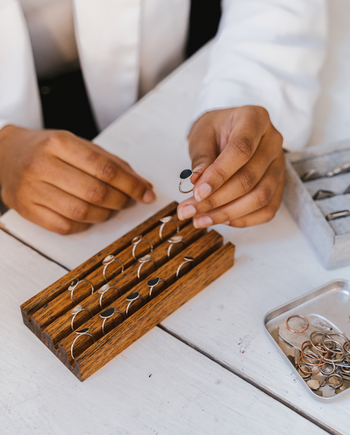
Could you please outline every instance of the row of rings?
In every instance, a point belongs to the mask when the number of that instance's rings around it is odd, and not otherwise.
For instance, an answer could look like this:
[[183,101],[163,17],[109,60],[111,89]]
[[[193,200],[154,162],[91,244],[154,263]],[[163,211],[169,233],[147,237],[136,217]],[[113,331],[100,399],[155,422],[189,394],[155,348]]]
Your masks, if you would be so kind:
[[[112,286],[105,284],[97,291],[100,295],[99,303],[101,310],[103,307],[103,297],[105,293],[111,289],[117,289],[120,297],[122,294],[120,288],[116,286]],[[93,316],[90,310],[81,306],[83,305],[76,305],[71,312],[72,316],[71,323],[71,328],[75,333],[74,323],[75,319],[78,314],[82,312],[86,312],[90,313],[91,318]],[[187,264],[192,264],[195,258],[192,257],[186,256],[183,261],[178,267],[176,271],[176,278],[179,278],[182,268]],[[153,288],[157,286],[161,282],[167,282],[164,280],[159,278],[155,278],[148,281],[147,284],[150,288],[149,295],[150,300],[152,297]],[[127,308],[126,315],[128,314],[128,310],[130,303]],[[143,265],[141,263],[140,267]]]
[[[124,320],[129,316],[130,308],[133,303],[138,300],[142,300],[145,304],[146,301],[145,298],[141,296],[139,292],[134,292],[125,297],[128,304],[126,308],[125,313],[112,307],[105,310],[98,315],[103,319],[102,325],[101,327],[103,335],[105,335],[105,324],[107,320],[116,314],[121,314],[124,318]],[[92,338],[95,343],[93,335],[89,333],[89,328],[84,328],[84,329],[75,331],[74,326],[74,320],[78,314],[85,311],[90,313],[91,317],[93,316],[90,310],[82,307],[81,305],[77,305],[71,312],[72,316],[71,324],[71,328],[77,335],[73,341],[71,347],[71,355],[74,360],[74,346],[79,337],[88,336]],[[153,289],[157,286],[163,281],[167,286],[167,281],[161,278],[157,277],[152,279],[147,282],[149,288],[149,292],[148,296],[151,300],[153,296]],[[192,264],[194,260],[194,257],[184,257],[184,261],[178,266],[176,273],[176,278],[179,278],[181,270],[185,264]],[[107,285],[110,288],[105,288],[100,297],[102,297],[105,292],[112,288]],[[120,288],[114,287],[115,288],[120,292]],[[105,284],[99,291],[106,286]],[[100,299],[100,306],[101,304],[101,298]]]
[[[73,303],[75,303],[74,294],[75,289],[81,284],[85,282],[89,284],[91,288],[91,294],[93,294],[95,290],[93,285],[90,280],[84,279],[80,280],[74,279],[68,288],[71,294],[71,299]],[[103,271],[103,277],[107,283],[106,271],[108,266],[115,261],[121,264],[121,273],[125,272],[124,271],[124,266],[122,262],[118,259],[112,255],[108,255],[102,262],[104,266]],[[167,255],[170,259],[173,245],[179,243],[181,243],[187,246],[187,243],[184,241],[182,236],[174,236],[168,240],[169,246],[167,250]],[[151,258],[150,253],[137,260],[140,264],[137,272],[137,276],[140,281],[141,277],[141,270],[144,264],[151,260],[158,267],[157,262]],[[147,241],[150,245],[150,252],[153,252],[153,247],[150,241],[139,236],[133,247],[133,255],[135,259],[135,250],[137,245],[142,241]]]
[[[141,296],[139,292],[133,292],[126,297],[126,301],[128,301],[128,304],[126,308],[125,313],[112,307],[105,310],[98,315],[103,319],[101,327],[103,335],[106,333],[105,328],[106,321],[112,317],[116,314],[121,314],[125,320],[129,315],[130,307],[136,300],[141,300],[145,303],[146,302],[145,298]],[[84,328],[80,330],[74,331],[74,320],[77,314],[84,311],[89,311],[92,317],[91,311],[78,306],[79,308],[75,307],[76,309],[72,311],[73,316],[71,324],[72,329],[77,335],[73,341],[70,348],[71,355],[73,360],[75,360],[74,353],[74,347],[77,341],[82,337],[87,336],[91,338],[95,343],[95,339],[89,331],[89,328]],[[159,278],[148,281],[148,284],[150,288],[149,295],[151,299],[153,288],[161,282],[166,282],[165,280]]]
[[[150,257],[148,257],[153,250],[153,245],[150,240],[141,236],[136,236],[132,241],[132,255],[135,261],[144,262],[145,259],[153,261]],[[125,272],[124,271],[124,265],[121,260],[120,260],[113,255],[109,255],[101,262],[104,266],[103,271],[103,275],[105,282],[108,282],[108,277],[107,279],[106,273],[108,266],[114,262],[118,262],[121,267],[121,273]],[[172,237],[168,240],[169,244],[167,251],[167,257],[170,258],[171,256],[171,251],[174,244],[181,243],[186,246],[188,244],[184,241],[182,236],[177,235]],[[137,246],[142,242],[146,242],[149,246],[149,253],[140,258],[137,257],[136,252]],[[173,222],[178,226],[177,222],[170,217]],[[162,224],[165,225],[165,223]]]

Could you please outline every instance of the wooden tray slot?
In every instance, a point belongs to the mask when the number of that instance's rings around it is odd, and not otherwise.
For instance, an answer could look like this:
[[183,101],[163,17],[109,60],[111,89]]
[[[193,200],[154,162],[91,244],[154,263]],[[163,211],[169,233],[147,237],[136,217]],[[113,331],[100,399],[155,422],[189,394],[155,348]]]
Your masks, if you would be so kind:
[[[233,264],[235,247],[231,243],[227,243],[173,284],[139,310],[85,351],[77,358],[75,363],[76,367],[75,369],[68,363],[69,368],[81,381],[85,380],[100,368],[150,330],[230,268]],[[60,359],[64,362],[65,357],[60,355]],[[68,356],[66,352],[66,364],[68,361]]]
[[[51,323],[47,325],[41,339],[49,348],[71,333],[71,310],[73,306],[69,297],[68,304],[70,308]],[[117,286],[121,290],[123,294],[129,290],[140,281],[137,278],[137,271],[139,267],[139,263],[135,263],[129,268],[128,272],[118,276],[108,282],[112,286]],[[185,227],[180,233],[189,246],[206,233],[207,229],[195,229],[192,224]],[[93,315],[98,314],[101,310],[99,303],[100,296],[96,291],[93,294],[88,296],[82,303],[83,307],[91,311]],[[168,244],[164,244],[157,247],[152,254],[152,258],[157,261],[159,268],[168,261],[167,252]],[[118,298],[119,294],[117,290],[113,291],[111,288],[104,296],[103,301],[103,308],[107,309],[108,305]],[[148,279],[149,274],[155,270],[153,261],[143,264],[141,278],[144,280]],[[75,328],[80,326],[92,317],[86,311],[78,316],[74,323]],[[180,243],[173,246],[172,255],[181,252],[186,248],[184,244]],[[56,313],[60,307],[53,307],[52,311]],[[36,328],[40,329],[41,325],[37,324]],[[34,324],[36,321],[33,316],[32,321]]]
[[[143,281],[135,286],[131,292],[139,292],[141,297],[145,299],[147,304],[149,300],[148,296],[149,290],[147,283],[148,279],[159,277],[166,280],[168,286],[175,282],[177,269],[184,260],[184,256],[189,256],[195,258],[194,266],[202,261],[216,250],[222,246],[223,242],[222,236],[212,230],[180,253],[170,261],[165,264],[159,269],[151,274],[147,280]],[[84,328],[89,328],[89,331],[94,337],[96,341],[103,336],[101,328],[102,324],[102,319],[97,315],[85,322],[81,327]],[[70,334],[59,343],[59,350],[64,349],[68,354],[69,361],[73,363],[70,353],[70,348],[73,341],[77,335],[70,330]],[[113,308],[124,313],[128,304],[124,295],[117,299],[109,306],[103,309]],[[78,341],[75,347],[75,355],[79,355],[87,346],[92,345],[92,340],[85,340]],[[154,290],[154,296],[165,288],[166,284],[162,282]],[[132,312],[140,308],[143,304],[141,300],[138,304],[134,303],[132,306]],[[122,316],[118,316],[120,320],[116,319],[116,323],[120,323],[124,320]],[[185,268],[182,272],[184,274]]]
[[148,232],[159,225],[159,219],[166,216],[176,213],[178,202],[173,202],[162,209],[154,215],[105,248],[73,270],[69,272],[64,276],[48,287],[37,294],[21,305],[21,310],[24,323],[31,329],[30,318],[33,313],[66,290],[72,281],[76,278],[81,279],[96,268],[107,255],[111,254],[115,255],[130,245],[130,241],[137,235],[144,234]]
[[[72,309],[76,304],[80,303],[90,295],[91,295],[91,286],[87,283],[82,283],[74,294],[75,303],[72,302],[70,295],[68,291],[62,293],[48,303],[32,314],[31,320],[37,324],[39,324],[42,329],[52,322],[58,317],[67,311]],[[94,285],[95,291],[105,283],[102,272],[104,266],[99,266],[97,269],[83,278],[89,280]],[[132,256],[132,246],[130,245],[119,254],[118,257],[123,263],[126,269],[124,273],[117,276],[121,276],[127,273],[129,267],[135,264],[135,261]],[[153,246],[157,247],[161,245],[158,234],[160,228],[156,227],[151,233],[146,233],[144,237],[150,240]],[[137,251],[138,258],[149,252],[146,242],[142,242],[144,247],[140,247],[140,251]],[[173,233],[177,231],[170,225],[164,228]],[[181,224],[185,224],[183,220]],[[186,221],[189,225],[189,220]],[[181,230],[179,234],[182,234]],[[168,242],[163,242],[164,244]]]
[[[25,324],[82,382],[88,377],[165,318],[232,266],[235,248],[230,242],[223,246],[223,236],[212,230],[208,234],[206,229],[195,229],[189,220],[179,221],[176,215],[177,202],[173,202],[100,252],[30,299],[21,306],[23,320]],[[139,234],[151,241],[154,247],[151,257],[157,262],[158,270],[153,262],[143,263],[141,279],[136,278],[140,263],[133,260],[131,240]],[[108,284],[120,288],[121,292],[110,290],[103,296],[103,310],[99,304],[100,294],[96,291],[104,284],[102,260],[111,253],[124,262],[125,269],[123,274],[118,273],[118,268],[109,267]],[[126,294],[137,291],[146,300],[132,304],[129,318],[115,315],[105,323],[107,334],[102,336],[100,312],[110,307],[124,312],[128,303],[125,298]],[[97,341],[92,343],[89,338],[78,340],[74,349],[76,360],[72,359],[70,352],[71,343],[77,335],[71,331],[72,308],[78,304],[91,311],[91,315],[86,312],[79,313],[74,322],[75,330],[87,327]],[[173,245],[170,259],[166,256],[169,245],[167,239],[177,232],[175,225],[169,223],[163,229],[163,242],[159,238],[160,218],[172,215],[181,229],[180,234],[188,244],[178,243]],[[81,285],[74,294],[76,303],[72,303],[68,287],[74,278],[81,279],[89,279],[94,285],[95,291],[92,295],[90,287]],[[149,299],[148,280],[159,277],[168,281],[154,288],[152,300]],[[180,276],[176,278],[176,272],[185,257],[194,257],[194,263],[184,263]],[[148,253],[147,243],[138,247],[137,258]]]

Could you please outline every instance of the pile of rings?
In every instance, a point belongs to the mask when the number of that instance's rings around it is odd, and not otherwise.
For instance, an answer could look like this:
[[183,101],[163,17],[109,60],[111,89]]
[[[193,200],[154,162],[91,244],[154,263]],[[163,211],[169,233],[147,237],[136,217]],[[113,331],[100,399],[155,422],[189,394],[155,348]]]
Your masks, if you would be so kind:
[[322,382],[314,383],[308,383],[311,389],[316,390],[326,385],[335,390],[343,386],[344,381],[350,381],[350,341],[343,333],[314,331],[310,335],[309,340],[304,342],[301,347],[301,353],[297,363],[299,373],[305,381],[309,381],[312,375],[321,374],[324,378]]

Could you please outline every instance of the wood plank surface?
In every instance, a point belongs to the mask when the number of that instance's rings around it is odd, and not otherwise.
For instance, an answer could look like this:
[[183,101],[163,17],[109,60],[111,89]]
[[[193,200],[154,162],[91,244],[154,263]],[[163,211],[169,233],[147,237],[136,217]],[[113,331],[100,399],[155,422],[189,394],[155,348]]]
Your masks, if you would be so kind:
[[79,383],[22,323],[19,306],[24,300],[34,295],[38,287],[45,287],[62,275],[65,271],[0,230],[0,331],[0,386],[0,426],[2,435],[24,434],[29,435],[59,435],[64,434],[85,435],[89,433],[102,435],[121,434],[140,434],[144,435],[165,434],[196,434],[211,435],[217,432],[221,435],[266,433],[279,435],[285,433],[305,433],[317,435],[325,432],[307,420],[156,327],[127,350],[83,384]]
[[[350,269],[346,268],[336,271],[325,271],[318,262],[311,248],[283,205],[273,222],[255,228],[235,229],[222,226],[217,230],[237,246],[237,262],[234,268],[198,295],[164,322],[164,326],[237,372],[264,387],[296,408],[342,433],[348,433],[347,411],[350,401],[350,396],[333,403],[320,403],[311,398],[298,382],[293,373],[273,347],[264,331],[263,318],[267,311],[335,278],[350,278]],[[186,136],[191,117],[191,112],[204,70],[207,55],[204,51],[190,61],[97,138],[96,142],[131,163],[133,167],[154,184],[159,199],[151,206],[138,205],[120,213],[109,222],[91,228],[88,232],[73,236],[65,237],[54,235],[25,221],[12,211],[7,214],[0,220],[8,230],[57,261],[73,267],[108,244],[105,238],[122,234],[173,199],[180,201],[185,197],[177,191],[180,170],[190,166],[187,149]]]

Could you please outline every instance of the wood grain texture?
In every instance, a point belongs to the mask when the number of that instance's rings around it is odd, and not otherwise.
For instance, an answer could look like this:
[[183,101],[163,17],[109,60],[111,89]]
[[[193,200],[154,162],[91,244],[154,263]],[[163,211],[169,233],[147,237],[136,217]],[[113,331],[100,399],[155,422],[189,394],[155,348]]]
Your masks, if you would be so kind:
[[[31,321],[36,329],[44,330],[40,338],[50,349],[54,350],[53,346],[60,340],[71,333],[71,308],[70,299],[66,306],[69,307],[67,311],[60,315],[56,314],[62,310],[62,299],[60,298],[52,308],[50,317],[53,321],[45,326],[39,325],[35,325],[36,321],[33,317]],[[127,272],[112,279],[108,284],[118,287],[123,294],[138,283],[137,273],[139,266],[139,262],[131,266]],[[191,225],[187,225],[180,233],[189,246],[201,236],[206,233],[206,229],[196,229]],[[86,297],[82,302],[83,307],[91,311],[93,315],[98,314],[101,310],[99,302],[100,295],[96,292]],[[164,244],[157,247],[152,254],[152,258],[156,261],[159,267],[168,261],[167,254],[167,245]],[[119,291],[111,289],[103,295],[103,308],[106,309],[108,305],[119,297]],[[143,265],[141,278],[145,281],[150,273],[154,271],[155,267],[153,262],[148,262]],[[83,324],[83,320],[88,320],[89,316],[86,312],[76,319],[75,325],[80,326]],[[187,248],[181,242],[174,247],[173,253],[176,254]]]
[[[233,264],[234,246],[230,245],[231,251],[222,251],[230,259],[221,258],[223,266],[218,267],[210,262],[201,271],[200,280],[192,278],[192,290],[182,294],[184,300],[180,301],[178,292],[169,293],[176,279],[180,282],[191,273],[189,265],[185,265],[177,277],[177,272],[185,257],[193,257],[191,265],[196,268],[215,252],[219,250],[223,243],[223,237],[214,231],[207,233],[207,229],[195,229],[189,221],[184,221],[177,224],[182,227],[178,234],[180,238],[178,243],[170,243],[169,235],[176,231],[176,225],[164,225],[163,230],[164,237],[161,241],[159,233],[160,223],[143,236],[155,247],[151,254],[159,269],[148,275],[154,268],[154,263],[150,262],[143,265],[143,277],[138,278],[137,273],[141,263],[133,259],[131,246],[119,251],[117,258],[121,260],[126,269],[110,280],[109,285],[116,287],[103,295],[103,303],[110,306],[101,305],[100,295],[95,290],[105,282],[101,266],[93,256],[88,264],[95,264],[95,270],[91,271],[91,266],[87,267],[87,275],[80,275],[80,279],[89,281],[82,284],[78,294],[74,293],[74,303],[69,292],[58,293],[52,300],[52,286],[40,292],[42,299],[50,301],[36,310],[32,308],[30,320],[27,314],[28,306],[32,307],[31,300],[21,306],[25,319],[25,323],[50,350],[81,380],[85,379],[95,370],[101,368],[101,357],[97,358],[93,368],[89,364],[82,367],[89,372],[86,376],[77,363],[90,347],[94,349],[100,340],[105,342],[105,337],[113,334],[120,324],[132,322],[134,331],[141,331],[134,335],[140,337],[186,301],[227,269],[227,264]],[[102,325],[103,320],[99,314],[108,307],[118,311],[108,323],[108,332],[103,336]],[[160,298],[166,287],[168,296],[166,301],[162,303],[153,316],[152,308],[154,300]],[[135,315],[143,306],[147,311],[148,324],[139,324]],[[157,286],[151,296],[147,280],[158,277],[166,280]],[[85,310],[74,318],[75,332],[72,328],[72,309],[78,302],[82,302],[81,306]],[[113,344],[104,347],[106,363],[116,355]],[[124,294],[128,291],[139,293],[140,298],[130,305]],[[119,352],[135,341],[129,334],[121,340],[124,346]],[[75,331],[88,327],[89,335],[79,337]],[[149,251],[149,245],[145,242],[145,247],[138,250],[140,257]],[[67,280],[65,276],[55,284],[65,289]],[[112,246],[125,246],[125,237],[121,242],[116,241]],[[82,274],[84,269],[78,267],[76,272]],[[100,260],[100,252],[95,256]],[[89,283],[94,286],[93,292]],[[96,347],[100,353],[102,348]],[[74,359],[72,353],[74,345]]]
[[[146,282],[150,279],[159,278],[165,279],[166,283],[162,282],[156,287],[152,293],[152,299],[156,297],[164,288],[169,286],[175,282],[177,269],[183,262],[184,256],[190,256],[194,258],[192,267],[197,265],[211,254],[222,246],[223,242],[222,237],[216,231],[211,231],[196,241],[176,256],[150,275],[147,279],[134,286],[130,292],[138,292],[145,301],[139,300],[134,302],[130,307],[130,313],[132,314],[146,303],[147,307],[150,301],[149,294],[149,288]],[[81,325],[81,328],[89,328],[89,332],[97,341],[103,336],[102,331],[102,320],[98,313],[104,310],[99,309],[97,314],[91,319],[88,319],[85,323]],[[60,350],[68,353],[68,361],[73,362],[70,352],[72,342],[76,338],[76,334],[68,330],[69,334],[58,344]],[[128,304],[124,295],[114,300],[112,304],[104,309],[112,308],[126,314],[126,308]],[[77,356],[93,342],[91,340],[79,340],[74,347],[74,355]],[[123,321],[123,317],[119,315],[114,318],[115,326]],[[181,275],[190,270],[190,267],[183,269]],[[133,328],[138,329],[139,325],[135,323]],[[172,298],[168,297],[168,302],[171,303]],[[63,360],[66,361],[65,355]]]
[[226,271],[233,265],[234,249],[234,245],[229,243],[217,250],[193,269],[171,286],[167,288],[160,294],[114,329],[80,355],[76,362],[77,369],[73,372],[82,382],[113,358],[133,343],[139,338],[199,292]]
[[174,202],[165,207],[157,213],[130,231],[122,237],[93,256],[72,271],[65,275],[65,280],[64,282],[60,279],[44,290],[36,295],[25,303],[21,305],[22,312],[24,316],[23,320],[26,324],[30,318],[31,313],[44,305],[61,293],[66,290],[74,278],[80,279],[94,269],[107,255],[111,254],[115,255],[129,246],[130,242],[135,236],[148,232],[159,224],[159,219],[165,216],[174,214],[178,204]]
[[[35,333],[39,336],[41,330],[68,310],[71,310],[76,304],[81,303],[92,293],[91,286],[85,282],[80,285],[74,293],[74,302],[72,301],[71,296],[66,287],[67,279],[65,275],[61,280],[63,292],[58,295],[36,311],[31,313],[31,322]],[[129,239],[129,244],[124,250],[117,254],[117,258],[121,260],[125,268],[124,274],[119,273],[119,278],[130,273],[135,274],[134,270],[129,271],[130,266],[136,264],[132,256],[132,250]],[[91,282],[94,286],[95,292],[105,283],[102,271],[104,266],[100,266],[101,262],[99,261],[96,266],[95,270],[81,277]],[[190,241],[195,240],[202,232],[193,230],[192,224],[188,221],[179,221],[179,226],[183,228],[179,235],[187,236]],[[151,242],[154,247],[163,246],[168,246],[168,241],[161,242],[158,235],[159,229],[159,221],[158,226],[143,236]],[[142,256],[149,252],[149,247],[147,242],[143,242],[138,251],[136,251],[137,255]],[[168,237],[176,232],[173,227],[168,226],[164,228],[164,234]],[[43,298],[46,298],[46,290],[49,294],[50,288],[41,292]],[[111,285],[115,285],[119,286],[118,281],[110,280]],[[190,225],[190,228],[187,232],[185,224]],[[153,250],[152,256],[155,260]],[[166,249],[162,249],[166,254]]]

